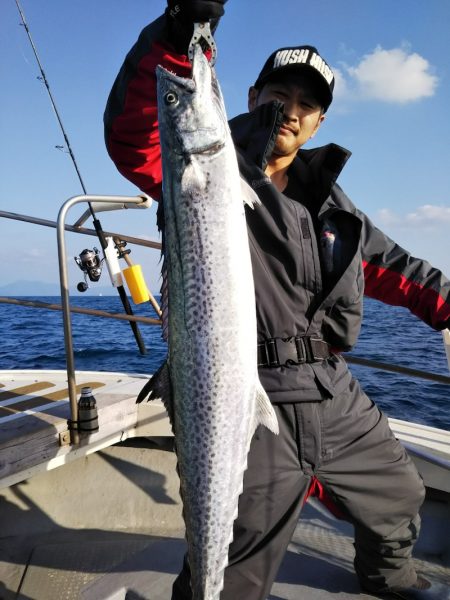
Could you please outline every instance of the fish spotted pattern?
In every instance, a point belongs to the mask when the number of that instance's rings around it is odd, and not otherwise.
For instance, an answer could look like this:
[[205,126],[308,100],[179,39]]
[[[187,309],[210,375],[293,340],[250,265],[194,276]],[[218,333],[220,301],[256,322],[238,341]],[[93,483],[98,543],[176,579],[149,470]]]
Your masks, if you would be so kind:
[[224,570],[228,562],[228,548],[232,538],[250,442],[257,426],[262,423],[277,434],[278,425],[274,411],[258,379],[257,364],[255,297],[243,202],[254,203],[254,192],[241,181],[221,92],[213,70],[197,44],[194,54],[191,79],[181,78],[161,67],[157,68],[158,116],[163,168],[163,324],[167,332],[169,350],[167,363],[151,381],[152,396],[161,396],[169,413],[174,431],[194,600],[218,600],[223,584]]

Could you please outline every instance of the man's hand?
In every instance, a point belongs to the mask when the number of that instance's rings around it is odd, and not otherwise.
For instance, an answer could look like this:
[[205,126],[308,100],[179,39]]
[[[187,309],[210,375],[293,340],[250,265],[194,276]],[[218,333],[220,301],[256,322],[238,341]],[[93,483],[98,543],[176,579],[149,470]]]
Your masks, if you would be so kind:
[[178,19],[185,23],[203,22],[218,19],[224,14],[224,5],[227,0],[168,0],[168,6],[170,18]]
[[167,9],[166,13],[168,20],[170,39],[178,53],[183,54],[187,54],[189,43],[192,37],[193,31],[193,23],[210,21],[211,32],[213,33],[217,27],[220,18],[224,13],[224,5],[227,0],[167,0]]

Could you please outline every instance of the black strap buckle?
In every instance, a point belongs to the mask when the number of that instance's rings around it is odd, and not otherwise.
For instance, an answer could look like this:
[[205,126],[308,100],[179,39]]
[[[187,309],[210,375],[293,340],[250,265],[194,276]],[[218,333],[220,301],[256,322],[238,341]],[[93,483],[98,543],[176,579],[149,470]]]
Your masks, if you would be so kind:
[[299,356],[297,351],[296,342],[294,337],[290,337],[286,338],[277,338],[276,343],[279,365],[299,364]]
[[297,365],[307,363],[319,362],[331,356],[329,347],[327,343],[319,338],[315,338],[308,336],[293,336],[286,338],[270,338],[258,344],[258,367],[279,367],[285,365]]

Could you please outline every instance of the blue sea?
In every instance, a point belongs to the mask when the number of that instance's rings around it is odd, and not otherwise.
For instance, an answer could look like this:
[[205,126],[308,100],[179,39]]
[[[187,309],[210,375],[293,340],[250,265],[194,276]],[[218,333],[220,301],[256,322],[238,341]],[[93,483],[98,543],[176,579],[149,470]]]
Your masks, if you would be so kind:
[[[449,376],[447,361],[441,333],[433,330],[401,308],[386,306],[378,302],[366,299],[362,331],[357,345],[351,354],[378,361],[392,363]],[[140,373],[153,373],[165,358],[166,350],[159,326],[139,325],[148,353],[140,355],[129,323],[110,319],[74,314],[72,320],[76,369]],[[0,369],[65,369],[63,326],[61,312],[0,304]],[[449,398],[450,386],[351,364],[350,369],[360,381],[364,390],[378,405],[389,416],[450,430]],[[113,312],[123,312],[120,299],[114,296],[88,297],[81,296],[71,297],[71,305]],[[133,305],[133,313],[144,316],[155,317],[151,304]],[[60,297],[23,298],[58,304]]]

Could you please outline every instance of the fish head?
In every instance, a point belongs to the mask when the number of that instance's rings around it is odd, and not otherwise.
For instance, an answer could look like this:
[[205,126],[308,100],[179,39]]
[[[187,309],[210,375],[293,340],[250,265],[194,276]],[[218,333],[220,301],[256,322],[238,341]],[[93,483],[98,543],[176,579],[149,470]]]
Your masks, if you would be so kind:
[[211,152],[224,146],[228,133],[227,119],[224,107],[221,91],[213,70],[198,44],[195,48],[192,66],[192,78],[183,78],[158,65],[156,72],[157,82],[158,122],[162,147],[166,145],[168,151],[186,155]]

